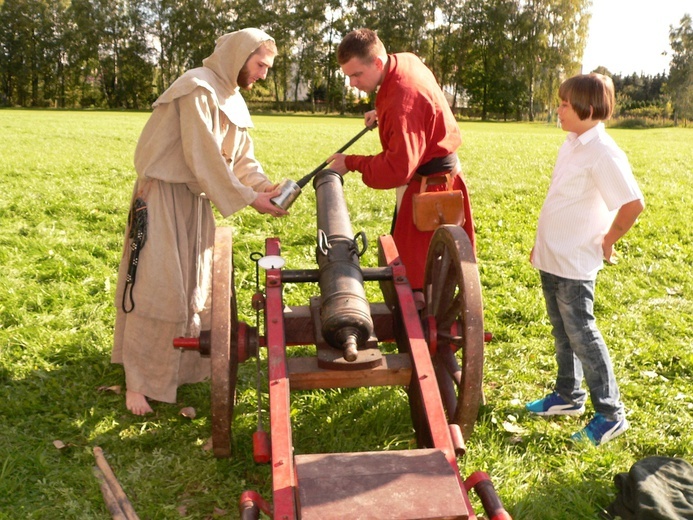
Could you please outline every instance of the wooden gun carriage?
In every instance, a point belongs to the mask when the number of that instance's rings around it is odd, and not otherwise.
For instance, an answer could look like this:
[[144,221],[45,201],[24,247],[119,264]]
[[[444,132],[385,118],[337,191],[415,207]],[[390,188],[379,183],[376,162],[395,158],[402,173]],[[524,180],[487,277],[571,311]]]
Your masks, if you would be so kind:
[[[256,462],[270,462],[272,470],[272,501],[267,501],[254,491],[244,492],[239,501],[242,519],[259,519],[261,512],[277,520],[378,519],[476,519],[468,494],[473,488],[480,498],[487,518],[494,520],[510,519],[486,474],[478,471],[465,478],[460,475],[456,458],[465,453],[465,441],[471,435],[482,398],[483,353],[485,338],[480,282],[474,253],[465,231],[458,226],[442,226],[435,231],[428,254],[423,294],[412,291],[391,235],[378,237],[378,268],[360,268],[359,259],[366,247],[365,235],[353,235],[340,175],[330,170],[321,170],[315,178],[318,233],[316,252],[318,269],[284,270],[279,238],[267,238],[265,256],[258,261],[265,270],[265,291],[254,296],[253,307],[264,314],[264,332],[238,321],[234,288],[230,229],[221,227],[216,231],[212,288],[211,329],[202,332],[199,339],[176,339],[177,348],[192,348],[212,357],[211,399],[213,450],[217,457],[229,457],[238,365],[259,354],[259,347],[267,348],[270,437],[259,435],[254,454]],[[300,390],[399,385],[406,388],[418,448],[378,452],[294,454],[290,410],[290,392]],[[284,284],[318,282],[321,291],[304,306],[285,306],[282,296]],[[367,302],[363,283],[379,282],[384,302]],[[287,356],[289,346],[316,345],[315,356]],[[396,343],[397,353],[383,354],[378,345],[385,342]]]

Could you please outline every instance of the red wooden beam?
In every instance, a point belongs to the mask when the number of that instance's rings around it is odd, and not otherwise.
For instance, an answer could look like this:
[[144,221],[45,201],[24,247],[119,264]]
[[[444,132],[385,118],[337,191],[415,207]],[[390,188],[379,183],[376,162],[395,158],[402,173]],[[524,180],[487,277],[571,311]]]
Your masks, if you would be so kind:
[[[281,278],[279,269],[268,269],[266,273],[266,293],[265,324],[269,366],[268,370],[272,456],[273,511],[275,520],[292,520],[297,517],[296,496],[295,491],[297,484],[293,456],[292,435],[290,417],[290,389],[287,364],[284,325]],[[267,238],[266,243],[266,255],[280,255],[280,246],[278,238]]]

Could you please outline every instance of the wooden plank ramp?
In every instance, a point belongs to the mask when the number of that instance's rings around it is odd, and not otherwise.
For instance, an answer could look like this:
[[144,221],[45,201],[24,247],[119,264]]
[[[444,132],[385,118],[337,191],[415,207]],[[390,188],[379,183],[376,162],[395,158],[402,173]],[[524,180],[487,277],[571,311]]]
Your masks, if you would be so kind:
[[298,517],[302,520],[431,520],[454,519],[467,520],[468,512],[460,486],[458,475],[448,462],[440,449],[418,449],[412,450],[373,452],[296,455],[295,459],[298,484]]

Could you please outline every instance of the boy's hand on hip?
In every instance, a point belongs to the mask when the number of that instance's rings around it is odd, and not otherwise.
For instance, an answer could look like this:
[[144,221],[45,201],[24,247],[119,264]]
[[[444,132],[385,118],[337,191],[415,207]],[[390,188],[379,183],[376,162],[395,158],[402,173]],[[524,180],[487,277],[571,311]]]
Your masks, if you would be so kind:
[[604,261],[608,264],[613,265],[617,263],[617,257],[612,245],[608,245],[605,243],[603,243],[602,246]]

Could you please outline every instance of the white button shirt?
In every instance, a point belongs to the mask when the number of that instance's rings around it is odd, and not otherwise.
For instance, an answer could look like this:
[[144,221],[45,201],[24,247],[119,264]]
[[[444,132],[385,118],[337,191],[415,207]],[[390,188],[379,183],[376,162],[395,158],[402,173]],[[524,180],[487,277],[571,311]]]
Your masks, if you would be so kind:
[[565,278],[579,280],[594,280],[603,265],[602,240],[608,231],[619,208],[625,204],[637,199],[643,200],[643,196],[637,184],[626,156],[606,132],[602,122],[579,136],[571,131],[560,149],[547,195],[539,216],[532,263],[538,269]]

